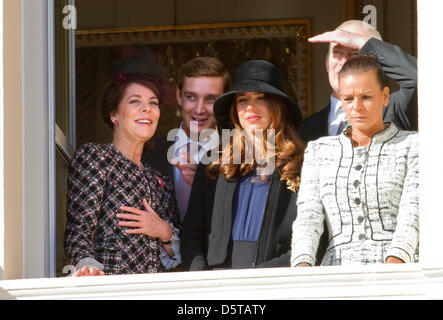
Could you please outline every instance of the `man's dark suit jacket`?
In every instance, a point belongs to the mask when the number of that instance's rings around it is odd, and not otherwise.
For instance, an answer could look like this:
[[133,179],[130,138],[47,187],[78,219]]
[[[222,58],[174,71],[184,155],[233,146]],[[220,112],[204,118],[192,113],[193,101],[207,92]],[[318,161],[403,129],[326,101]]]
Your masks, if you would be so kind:
[[[378,59],[386,75],[397,82],[401,89],[389,95],[389,105],[384,107],[383,114],[383,118],[385,122],[392,122],[399,128],[405,130],[417,130],[417,62],[415,57],[405,54],[399,47],[377,39],[371,38],[360,50],[360,54],[372,54]],[[330,109],[330,102],[325,108],[303,120],[298,130],[298,132],[303,141],[307,142],[328,135],[328,120]]]
[[[188,270],[203,270],[222,265],[228,257],[231,243],[232,223],[232,203],[238,180],[236,179],[226,180],[221,176],[216,180],[212,180],[206,175],[204,166],[200,166],[196,174],[187,213],[183,225],[181,236],[181,252],[183,264]],[[296,217],[296,202],[297,194],[287,189],[285,182],[280,181],[280,175],[275,171],[272,176],[268,193],[267,202],[257,247],[257,253],[255,267],[277,267],[290,265],[290,254],[292,230],[292,224]]]

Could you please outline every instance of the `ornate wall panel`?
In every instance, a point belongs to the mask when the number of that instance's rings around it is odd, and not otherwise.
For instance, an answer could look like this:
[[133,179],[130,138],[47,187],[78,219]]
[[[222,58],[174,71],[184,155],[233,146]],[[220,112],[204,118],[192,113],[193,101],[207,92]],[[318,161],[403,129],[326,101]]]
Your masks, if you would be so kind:
[[176,75],[179,67],[189,59],[199,56],[215,56],[224,63],[232,74],[242,62],[253,59],[263,59],[272,62],[285,73],[288,85],[288,93],[297,100],[305,115],[312,114],[311,63],[310,44],[306,41],[311,35],[311,24],[309,20],[286,20],[196,25],[97,30],[78,30],[76,34],[77,95],[78,133],[78,145],[90,141],[103,142],[110,139],[110,132],[102,123],[99,106],[111,63],[136,52],[150,51],[165,71],[170,85],[168,99],[163,103],[161,119],[159,124],[158,135],[165,135],[169,129],[176,127],[180,122],[180,115],[176,105],[174,89]]

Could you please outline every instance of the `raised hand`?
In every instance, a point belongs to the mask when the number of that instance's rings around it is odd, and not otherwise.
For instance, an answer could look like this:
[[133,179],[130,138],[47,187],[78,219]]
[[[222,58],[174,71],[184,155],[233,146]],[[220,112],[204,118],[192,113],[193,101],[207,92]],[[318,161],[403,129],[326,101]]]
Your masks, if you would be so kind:
[[315,36],[308,39],[309,42],[316,43],[329,43],[333,42],[349,48],[360,50],[364,45],[370,38],[369,36],[350,32],[342,29],[338,29],[340,30],[329,31]]

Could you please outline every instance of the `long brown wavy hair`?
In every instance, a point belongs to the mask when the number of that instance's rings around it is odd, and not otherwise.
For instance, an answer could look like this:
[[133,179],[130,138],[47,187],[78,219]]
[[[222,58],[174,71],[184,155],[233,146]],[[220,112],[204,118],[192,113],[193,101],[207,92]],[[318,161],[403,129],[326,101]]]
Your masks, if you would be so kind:
[[[278,96],[269,94],[265,94],[266,98],[271,109],[271,123],[268,129],[273,129],[275,133],[274,140],[275,144],[275,148],[268,143],[268,138],[267,134],[263,134],[263,150],[271,153],[270,155],[275,157],[275,166],[283,181],[295,182],[300,173],[302,165],[305,145],[298,136],[292,123],[290,122],[286,104],[282,98]],[[220,145],[221,152],[218,160],[210,163],[207,168],[207,175],[215,180],[221,173],[225,179],[236,178],[242,176],[246,176],[260,165],[254,158],[252,163],[247,163],[246,148],[247,139],[246,135],[242,134],[243,130],[240,124],[237,112],[236,100],[235,97],[230,109],[230,118],[236,130],[233,136],[227,144],[223,148],[221,140]],[[234,150],[241,150],[241,163],[234,164]]]

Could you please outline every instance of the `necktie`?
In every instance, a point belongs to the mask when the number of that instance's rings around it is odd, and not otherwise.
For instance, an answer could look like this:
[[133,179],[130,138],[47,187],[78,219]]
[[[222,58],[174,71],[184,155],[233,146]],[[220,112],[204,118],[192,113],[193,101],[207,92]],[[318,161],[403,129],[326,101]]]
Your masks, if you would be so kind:
[[[176,192],[177,204],[179,212],[180,217],[180,221],[183,222],[187,209],[190,195],[192,187],[186,182],[183,176],[180,171],[179,175],[176,188]],[[186,149],[188,153],[192,152],[191,147],[191,143],[187,143],[186,148]],[[198,148],[197,146],[198,151],[199,151],[201,147],[198,143]],[[192,164],[196,161],[191,161]],[[193,158],[192,156],[191,154],[191,158]]]
[[190,195],[191,189],[191,188],[185,180],[182,174],[180,173],[178,180],[176,189],[178,210],[179,210],[180,221],[183,222],[186,213]]
[[337,131],[337,135],[340,135],[343,131],[348,125],[349,124],[346,118],[346,116],[340,123],[338,128]]

